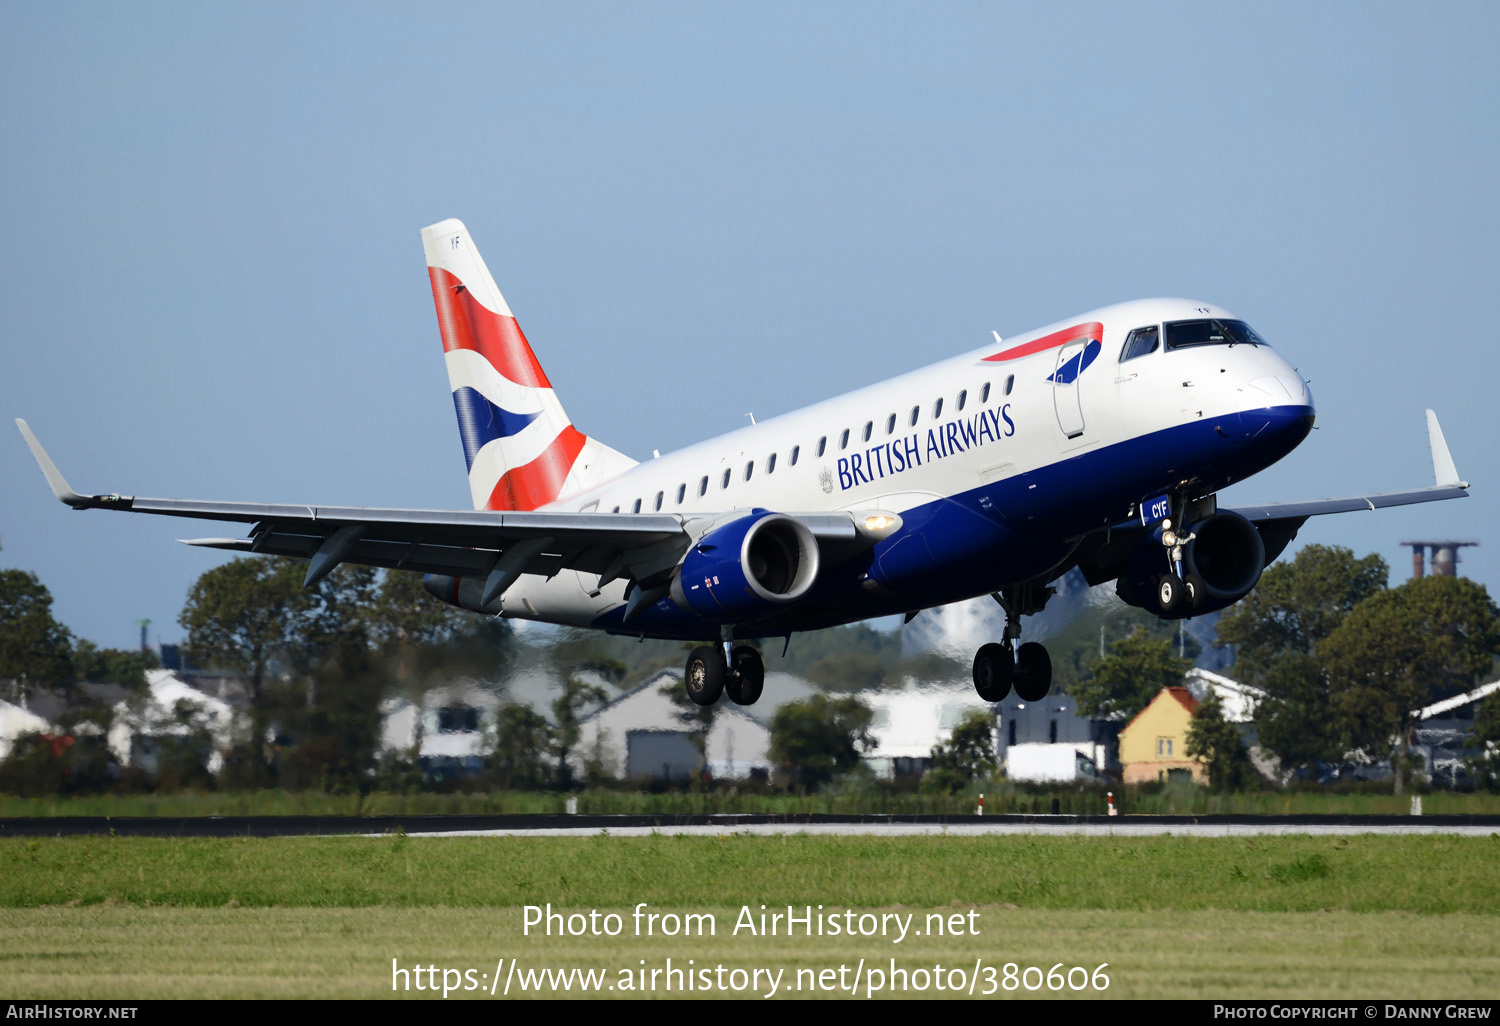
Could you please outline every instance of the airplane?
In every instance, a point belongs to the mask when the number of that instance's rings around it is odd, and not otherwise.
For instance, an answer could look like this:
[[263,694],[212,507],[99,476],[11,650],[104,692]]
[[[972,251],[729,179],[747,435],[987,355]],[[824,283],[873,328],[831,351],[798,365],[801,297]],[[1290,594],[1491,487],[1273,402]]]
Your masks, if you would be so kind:
[[189,539],[190,546],[308,559],[307,585],[346,562],[424,573],[425,588],[443,602],[485,614],[694,643],[683,677],[692,702],[753,704],[764,690],[764,660],[753,644],[870,618],[902,615],[990,594],[1007,615],[1002,637],[977,649],[972,680],[981,698],[1039,700],[1051,689],[1051,662],[1043,644],[1020,641],[1023,617],[1042,611],[1058,579],[1077,567],[1091,586],[1114,580],[1119,597],[1162,618],[1182,618],[1222,609],[1246,595],[1310,516],[1466,497],[1435,413],[1426,411],[1435,484],[1408,491],[1220,509],[1216,492],[1277,462],[1307,437],[1316,416],[1312,396],[1296,369],[1243,320],[1210,302],[1152,298],[1109,306],[993,344],[641,463],[576,430],[462,222],[449,218],[421,231],[474,509],[426,510],[156,499],[74,492],[24,421],[18,426],[56,497],[74,509],[110,509],[249,524],[247,537]]

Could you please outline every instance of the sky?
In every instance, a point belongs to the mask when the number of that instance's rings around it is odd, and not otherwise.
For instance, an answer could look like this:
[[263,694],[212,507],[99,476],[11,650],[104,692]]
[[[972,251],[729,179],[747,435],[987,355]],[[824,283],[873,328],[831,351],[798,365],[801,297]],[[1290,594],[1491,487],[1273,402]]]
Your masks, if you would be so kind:
[[447,216],[464,219],[578,428],[640,460],[775,414],[1109,303],[1146,296],[1200,297],[1242,315],[1311,381],[1318,429],[1284,462],[1220,495],[1224,505],[1393,490],[1432,482],[1423,409],[1437,409],[1470,499],[1310,521],[1288,552],[1315,541],[1383,555],[1397,585],[1412,572],[1405,538],[1477,540],[1459,569],[1496,592],[1494,393],[1500,362],[1481,331],[1496,282],[1499,4],[1487,3],[484,4],[9,4],[0,6],[0,128],[5,236],[0,243],[0,414],[0,565],[36,572],[73,633],[109,647],[130,647],[148,617],[152,642],[182,640],[178,618],[191,583],[228,554],[179,546],[173,539],[225,533],[209,523],[66,509],[54,500],[9,418],[26,418],[77,490],[180,498],[464,508],[469,495],[418,230]]

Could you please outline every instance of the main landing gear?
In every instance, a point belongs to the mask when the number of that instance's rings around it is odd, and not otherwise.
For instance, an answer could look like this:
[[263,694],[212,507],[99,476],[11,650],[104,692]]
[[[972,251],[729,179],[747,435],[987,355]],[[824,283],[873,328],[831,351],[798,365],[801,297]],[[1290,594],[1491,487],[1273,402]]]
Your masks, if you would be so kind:
[[973,680],[977,694],[988,703],[1001,701],[1014,689],[1018,697],[1027,702],[1039,701],[1049,693],[1052,675],[1050,656],[1045,647],[1033,641],[1015,646],[1021,632],[1019,617],[1041,611],[1053,591],[1048,589],[1022,585],[993,594],[1007,614],[1002,643],[989,643],[980,647],[974,659]]
[[722,644],[701,646],[692,650],[686,664],[684,682],[689,699],[698,706],[710,706],[718,700],[721,694],[727,694],[731,701],[742,706],[754,704],[762,694],[764,683],[764,665],[759,651],[748,645],[733,646],[727,638]]

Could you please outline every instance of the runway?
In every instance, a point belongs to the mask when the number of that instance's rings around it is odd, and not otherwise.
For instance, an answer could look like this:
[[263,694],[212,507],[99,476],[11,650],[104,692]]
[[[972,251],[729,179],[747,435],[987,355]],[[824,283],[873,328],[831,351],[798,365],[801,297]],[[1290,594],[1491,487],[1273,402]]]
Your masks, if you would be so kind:
[[0,837],[101,836],[180,837],[379,836],[397,833],[430,837],[521,836],[574,837],[676,835],[699,836],[809,834],[899,836],[1071,835],[1084,837],[1177,836],[1219,837],[1268,835],[1437,834],[1460,835],[1500,835],[1500,816],[1106,816],[1030,815],[962,816],[942,815],[830,815],[780,816],[741,814],[707,815],[583,815],[527,815],[204,817],[45,817],[0,819]]

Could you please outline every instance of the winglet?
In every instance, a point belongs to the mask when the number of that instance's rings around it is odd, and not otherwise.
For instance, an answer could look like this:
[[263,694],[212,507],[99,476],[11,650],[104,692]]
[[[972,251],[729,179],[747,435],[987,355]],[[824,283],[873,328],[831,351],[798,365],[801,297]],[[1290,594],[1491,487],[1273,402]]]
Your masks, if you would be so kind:
[[1468,483],[1461,480],[1434,410],[1428,409],[1426,413],[1430,447],[1435,473],[1435,481],[1437,486],[1468,488]]
[[86,508],[97,504],[92,498],[74,492],[24,420],[16,417],[15,422],[55,496],[61,501],[74,508]]

